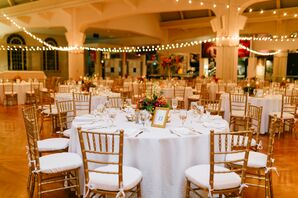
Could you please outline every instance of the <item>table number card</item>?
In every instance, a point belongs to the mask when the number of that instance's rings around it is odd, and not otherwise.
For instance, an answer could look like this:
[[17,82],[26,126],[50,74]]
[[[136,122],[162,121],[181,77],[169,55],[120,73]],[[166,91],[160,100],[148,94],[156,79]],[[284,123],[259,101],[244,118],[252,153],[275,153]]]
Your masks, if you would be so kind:
[[168,118],[169,108],[163,108],[157,107],[154,112],[154,115],[152,121],[152,126],[155,127],[165,128],[166,124]]

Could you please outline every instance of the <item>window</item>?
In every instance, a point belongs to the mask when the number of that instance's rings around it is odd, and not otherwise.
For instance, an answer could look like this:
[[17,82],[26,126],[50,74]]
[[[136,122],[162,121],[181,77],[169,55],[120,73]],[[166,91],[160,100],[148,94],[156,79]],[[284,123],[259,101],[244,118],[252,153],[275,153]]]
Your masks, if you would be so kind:
[[[27,70],[26,59],[26,51],[25,51],[20,48],[19,50],[18,48],[15,50],[9,50],[7,51],[8,59],[7,57],[8,63],[8,70]],[[26,45],[25,41],[23,37],[17,34],[11,34],[7,39],[7,44],[11,46],[12,44],[13,46],[20,45]]]
[[[43,51],[43,70],[46,71],[58,71],[59,69],[59,55],[57,50],[46,50],[48,51]],[[57,42],[52,38],[48,38],[44,40],[46,41],[45,42],[53,46],[58,46]]]

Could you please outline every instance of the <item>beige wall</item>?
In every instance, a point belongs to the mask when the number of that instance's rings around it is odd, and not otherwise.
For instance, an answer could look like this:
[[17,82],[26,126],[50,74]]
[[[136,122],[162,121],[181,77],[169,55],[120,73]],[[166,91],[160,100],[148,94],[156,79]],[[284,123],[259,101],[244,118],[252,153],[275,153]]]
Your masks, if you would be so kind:
[[[27,66],[28,70],[43,70],[43,52],[41,51],[28,51],[27,54]],[[56,72],[45,72],[47,76],[59,76],[65,78],[63,79],[68,79],[68,53],[66,52],[61,52],[60,50],[59,55],[59,68],[60,70]],[[61,46],[67,46],[67,42],[64,36],[48,35],[41,34],[37,34],[35,35],[41,38],[41,39],[45,39],[49,37],[54,38],[60,47]],[[4,51],[0,50],[0,71],[6,71],[8,70],[7,55],[7,51]],[[20,32],[16,34],[18,34],[22,36],[25,40],[27,46],[38,46],[43,47],[40,43],[28,36],[24,33]],[[6,35],[0,39],[0,45],[6,45],[6,40],[9,35]]]

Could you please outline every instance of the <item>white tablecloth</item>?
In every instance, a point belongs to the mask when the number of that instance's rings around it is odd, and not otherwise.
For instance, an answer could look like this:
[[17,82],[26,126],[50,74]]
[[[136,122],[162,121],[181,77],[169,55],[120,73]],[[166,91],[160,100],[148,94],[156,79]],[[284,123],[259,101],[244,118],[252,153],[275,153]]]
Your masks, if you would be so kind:
[[[269,114],[272,112],[277,112],[281,111],[282,100],[282,96],[280,95],[268,95],[261,98],[253,97],[248,97],[248,103],[250,103],[252,105],[258,106],[262,106],[263,108],[262,113],[261,124],[260,133],[263,134],[267,133],[268,132],[268,128]],[[227,94],[222,94],[222,108],[225,112],[225,116],[224,116],[227,121],[229,121],[230,117],[229,100],[229,95]]]
[[[148,126],[144,132],[137,137],[134,134],[128,133],[132,130],[141,129],[142,125],[127,121],[123,113],[118,113],[116,120],[117,127],[110,131],[121,129],[125,129],[124,150],[124,165],[135,167],[139,169],[143,174],[142,187],[142,198],[182,198],[184,195],[185,186],[184,188],[185,180],[184,171],[191,166],[205,163],[209,163],[209,132],[211,128],[206,126],[207,119],[203,122],[198,123],[198,120],[187,120],[184,127],[191,127],[203,134],[193,132],[179,136],[171,133],[169,128],[173,129],[181,126],[181,122],[178,118],[177,112],[171,116],[171,123],[167,123],[166,128],[154,128]],[[81,155],[81,151],[76,127],[80,126],[87,129],[91,125],[85,125],[80,121],[75,120],[72,125],[72,131],[70,137],[70,144],[69,151],[77,153]],[[224,119],[209,120],[208,124],[214,122],[214,127],[222,126],[214,131],[229,131],[228,124]],[[103,126],[107,124],[107,121],[102,121]],[[85,180],[81,178],[82,185]],[[100,123],[100,121],[95,121],[95,123]],[[82,170],[80,175],[83,176]]]
[[[30,83],[28,82],[21,82],[19,83],[13,83],[13,88],[15,93],[16,92],[18,96],[17,95],[18,101],[18,105],[20,105],[25,104],[26,100],[26,92],[31,90]],[[3,83],[0,83],[0,100],[2,104],[3,102],[4,95],[3,90]],[[37,85],[40,84],[40,88],[44,87],[43,86],[43,83],[39,82],[34,82],[33,85]]]

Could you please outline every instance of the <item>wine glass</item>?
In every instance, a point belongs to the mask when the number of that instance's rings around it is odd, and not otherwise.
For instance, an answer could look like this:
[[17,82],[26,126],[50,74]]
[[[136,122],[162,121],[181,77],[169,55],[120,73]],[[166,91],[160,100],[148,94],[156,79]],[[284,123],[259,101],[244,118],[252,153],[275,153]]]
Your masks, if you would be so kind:
[[114,109],[110,109],[109,112],[109,118],[111,119],[112,125],[111,124],[112,127],[116,125],[114,125],[114,121],[115,119],[117,114],[115,110]]
[[253,92],[253,93],[255,97],[257,93],[257,89],[254,89]]
[[184,124],[187,118],[187,111],[185,110],[181,110],[179,115],[179,119],[180,118],[182,123],[182,127],[184,127]]
[[145,110],[144,110],[140,112],[140,118],[144,128],[145,128],[146,121],[147,121],[149,117],[149,113]]
[[174,111],[175,113],[176,111],[177,106],[178,108],[178,99],[177,98],[173,98],[172,101],[172,107]]

